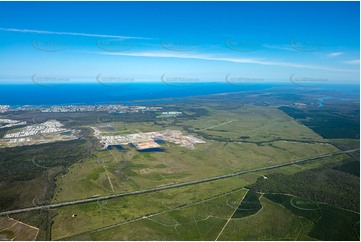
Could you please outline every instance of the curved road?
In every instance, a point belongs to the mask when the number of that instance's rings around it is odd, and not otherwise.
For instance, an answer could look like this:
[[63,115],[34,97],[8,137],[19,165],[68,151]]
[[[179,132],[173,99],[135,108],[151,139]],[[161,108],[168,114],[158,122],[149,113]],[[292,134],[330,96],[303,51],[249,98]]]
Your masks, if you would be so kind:
[[39,206],[6,211],[0,212],[0,216],[12,214],[37,210],[44,209],[48,209],[79,204],[104,200],[128,196],[137,195],[154,192],[181,187],[198,184],[213,181],[224,179],[252,172],[256,172],[260,171],[273,169],[281,167],[309,161],[315,160],[323,158],[330,157],[342,154],[351,153],[360,150],[358,149],[352,149],[354,150],[349,150],[332,153],[327,154],[309,158],[284,163],[270,166],[266,167],[258,168],[242,171],[232,173],[224,175],[193,181],[176,184],[166,185],[156,187],[143,190],[117,194],[107,195],[108,196],[94,197],[90,198],[71,201]]

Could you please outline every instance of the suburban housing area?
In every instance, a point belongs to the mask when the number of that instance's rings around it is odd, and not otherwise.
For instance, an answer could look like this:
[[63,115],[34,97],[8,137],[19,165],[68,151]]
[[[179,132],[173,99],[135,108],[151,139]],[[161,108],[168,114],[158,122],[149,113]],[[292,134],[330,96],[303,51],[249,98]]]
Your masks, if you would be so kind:
[[[0,140],[0,147],[10,147],[48,143],[59,141],[65,141],[77,139],[78,137],[77,135],[78,131],[66,128],[65,128],[63,124],[56,120],[49,120],[42,123],[37,124],[29,125],[8,131]],[[5,128],[16,126],[22,126],[27,124],[27,121],[21,121],[6,119],[0,119],[0,129]]]

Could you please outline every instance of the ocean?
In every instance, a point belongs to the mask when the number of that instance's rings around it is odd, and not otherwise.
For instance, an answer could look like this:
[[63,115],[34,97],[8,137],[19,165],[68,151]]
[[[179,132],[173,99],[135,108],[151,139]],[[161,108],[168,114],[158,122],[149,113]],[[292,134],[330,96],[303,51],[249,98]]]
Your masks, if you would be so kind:
[[[276,87],[304,89],[288,83],[262,83],[250,85],[234,85],[227,83],[197,83],[178,86],[167,85],[163,83],[132,83],[128,85],[120,86],[107,86],[96,83],[78,84],[62,84],[50,86],[43,86],[32,83],[33,84],[0,84],[0,105],[62,105],[73,104],[84,105],[107,104],[126,104],[133,101],[140,103],[147,104],[157,103],[157,101],[151,101],[151,100],[171,98],[181,98],[191,96],[238,92],[257,90],[263,90]],[[333,86],[327,85],[324,89],[342,91],[345,93],[359,94],[359,85],[351,85],[353,86],[343,85],[340,90],[341,85]]]
[[0,105],[54,105],[77,104],[90,104],[88,105],[118,103],[123,104],[127,102],[143,100],[145,102],[148,100],[170,98],[180,98],[190,96],[235,92],[251,90],[260,90],[270,88],[271,84],[253,85],[249,87],[245,86],[238,86],[222,83],[200,83],[181,86],[173,86],[160,83],[135,83],[123,86],[106,86],[98,84],[70,84],[47,86],[42,86],[34,84],[4,84],[0,85]]

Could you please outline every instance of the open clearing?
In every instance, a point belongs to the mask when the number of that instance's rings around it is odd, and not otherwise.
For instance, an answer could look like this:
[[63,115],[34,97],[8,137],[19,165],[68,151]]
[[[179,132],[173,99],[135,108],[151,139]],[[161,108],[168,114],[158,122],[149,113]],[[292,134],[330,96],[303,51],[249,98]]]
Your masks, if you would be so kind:
[[312,222],[306,219],[297,217],[282,206],[263,197],[261,199],[262,209],[257,214],[242,218],[232,218],[220,237],[219,240],[310,240],[311,238],[307,237],[307,233],[312,227]]
[[[269,107],[243,106],[237,109],[225,110],[208,106],[201,106],[196,110],[203,115],[160,123],[150,122],[128,122],[122,121],[94,124],[103,135],[121,135],[170,129],[205,140],[206,144],[195,144],[193,150],[167,142],[159,143],[162,151],[154,152],[140,152],[130,145],[113,146],[105,150],[92,150],[92,155],[70,166],[67,171],[56,178],[56,189],[51,203],[55,203],[148,189],[158,186],[175,184],[199,180],[231,173],[276,165],[341,151],[329,141],[323,138],[310,129],[292,119],[277,108]],[[260,171],[226,179],[151,193],[55,208],[51,233],[51,239],[56,240],[145,240],[217,240],[261,239],[310,239],[308,232],[313,228],[309,220],[297,217],[283,207],[261,196],[253,196],[240,203],[248,191],[244,188],[254,183],[259,179],[266,179],[266,175],[276,173],[292,174],[330,164],[341,164],[348,155],[342,154],[334,157],[324,158],[307,163],[287,166],[264,172]],[[264,213],[280,217],[280,227],[272,228],[265,225],[259,233],[252,234],[242,227],[242,233],[235,223],[244,219],[257,218]],[[93,132],[87,123],[83,128]],[[112,127],[111,129],[101,129],[105,125]],[[262,205],[256,201],[260,197]],[[254,223],[266,223],[262,220]],[[228,229],[234,230],[229,234]]]
[[145,216],[133,222],[125,223],[110,228],[83,234],[68,238],[72,240],[86,239],[99,240],[214,240],[225,224],[245,195],[246,190],[241,190],[226,195],[214,198],[206,199],[180,209],[174,209],[155,216]]
[[[93,196],[132,191],[163,185],[191,181],[231,173],[236,171],[262,167],[339,151],[336,147],[328,143],[311,130],[304,126],[294,124],[289,117],[277,109],[252,106],[226,112],[219,110],[214,110],[208,107],[208,116],[202,116],[196,120],[184,121],[165,127],[171,129],[179,129],[184,133],[191,132],[188,127],[192,126],[198,137],[206,138],[206,144],[196,144],[194,151],[170,143],[160,144],[165,152],[139,152],[134,148],[126,145],[119,149],[96,151],[93,156],[71,166],[67,174],[57,179],[57,190],[53,201],[58,202],[91,197]],[[110,124],[114,129],[114,134],[124,133],[143,132],[166,129],[149,122],[129,123],[115,122]],[[217,138],[207,136],[213,129],[202,130],[206,133],[197,133],[198,130],[218,124],[225,124],[221,127],[226,131],[217,131]],[[245,140],[223,141],[226,137],[249,137]],[[229,123],[224,123],[226,113],[233,121]],[[268,135],[271,131],[278,136]]]
[[28,241],[35,240],[39,231],[39,229],[9,217],[0,217],[0,240],[4,240],[23,241]]

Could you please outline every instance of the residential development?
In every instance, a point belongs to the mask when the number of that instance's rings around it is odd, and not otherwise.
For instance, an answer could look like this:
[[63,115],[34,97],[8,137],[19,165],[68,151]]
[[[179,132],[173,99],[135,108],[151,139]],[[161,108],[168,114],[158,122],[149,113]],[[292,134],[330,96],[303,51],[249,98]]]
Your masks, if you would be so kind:
[[60,128],[64,126],[59,121],[55,120],[50,120],[43,123],[27,126],[18,132],[10,133],[5,135],[4,138],[17,138],[31,136],[41,133],[40,134],[52,133],[63,132],[67,130],[63,128]]
[[4,113],[10,109],[10,106],[8,105],[0,105],[0,113]]
[[0,113],[10,112],[23,111],[38,111],[46,113],[56,113],[79,112],[99,112],[118,113],[122,113],[153,112],[162,110],[162,107],[152,106],[128,106],[117,104],[106,104],[104,105],[61,105],[45,106],[47,107],[42,106],[38,106],[26,105],[20,106],[0,105]]
[[[0,147],[13,147],[18,146],[39,144],[48,143],[59,141],[64,141],[77,139],[79,131],[65,128],[63,124],[56,120],[50,120],[43,123],[30,125],[24,127],[11,130],[6,133],[0,140]],[[26,122],[13,122],[13,120],[8,120],[0,119],[0,122],[9,123],[5,126],[14,125],[26,124]],[[6,127],[2,126],[0,127]]]
[[16,126],[25,125],[28,123],[26,121],[22,121],[7,119],[0,119],[0,129],[8,128]]

